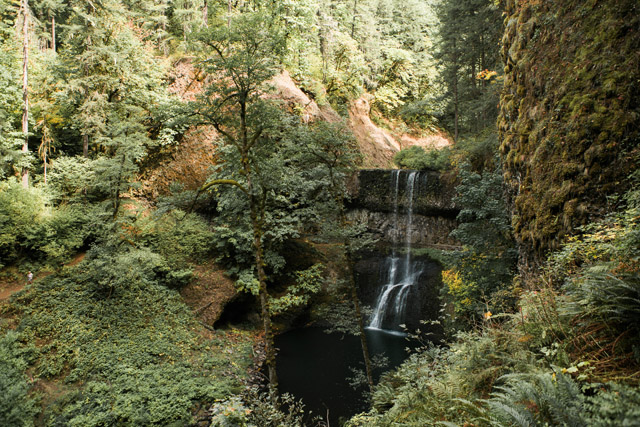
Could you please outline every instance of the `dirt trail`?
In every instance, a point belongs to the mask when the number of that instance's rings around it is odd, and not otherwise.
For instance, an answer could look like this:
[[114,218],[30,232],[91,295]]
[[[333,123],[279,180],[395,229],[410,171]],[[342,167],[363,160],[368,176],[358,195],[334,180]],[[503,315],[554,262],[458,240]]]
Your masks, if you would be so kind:
[[[22,290],[27,284],[27,279],[25,274],[24,277],[10,279],[4,278],[0,278],[0,302],[9,299],[14,294]],[[74,259],[63,265],[67,267],[72,267],[80,263],[85,258],[85,252],[75,254]],[[46,270],[44,271],[36,272],[32,280],[36,281],[55,273],[52,271]]]

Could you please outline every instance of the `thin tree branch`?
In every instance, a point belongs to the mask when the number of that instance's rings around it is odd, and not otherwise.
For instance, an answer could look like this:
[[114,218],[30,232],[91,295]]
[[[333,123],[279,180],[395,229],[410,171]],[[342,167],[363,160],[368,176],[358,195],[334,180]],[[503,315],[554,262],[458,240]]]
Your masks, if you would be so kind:
[[248,196],[250,195],[249,191],[241,184],[238,181],[230,179],[217,179],[203,185],[201,188],[201,191],[205,191],[214,186],[221,185],[232,185],[238,187],[242,191]]

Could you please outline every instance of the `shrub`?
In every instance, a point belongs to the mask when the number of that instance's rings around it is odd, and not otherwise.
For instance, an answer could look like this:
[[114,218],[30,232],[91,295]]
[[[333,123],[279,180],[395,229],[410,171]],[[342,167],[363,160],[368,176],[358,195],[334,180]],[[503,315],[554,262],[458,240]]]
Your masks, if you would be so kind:
[[449,269],[445,271],[443,278],[450,298],[455,307],[458,317],[469,321],[480,318],[485,311],[511,311],[517,301],[511,287],[517,254],[512,236],[510,220],[502,192],[502,175],[499,166],[492,171],[486,170],[480,174],[472,171],[470,164],[466,163],[460,166],[460,183],[456,188],[457,195],[454,200],[461,210],[457,218],[459,225],[451,234],[463,245],[462,250],[451,252],[444,259]]
[[[57,397],[45,410],[45,417],[51,425],[89,426],[94,425],[188,425],[198,404],[210,404],[216,399],[222,399],[242,390],[241,382],[251,361],[251,335],[234,332],[219,332],[209,340],[199,335],[199,326],[177,292],[164,286],[155,269],[161,258],[145,249],[130,249],[126,247],[118,251],[94,248],[75,268],[62,270],[62,276],[51,275],[35,282],[30,289],[15,296],[12,309],[23,312],[18,327],[23,340],[40,343],[32,369],[38,376],[67,383],[72,391]],[[93,282],[102,281],[100,286],[113,289],[111,296],[96,292]]]
[[43,189],[35,188],[24,189],[15,179],[0,184],[0,258],[5,263],[14,262],[21,257],[29,257],[33,259],[57,264],[67,259],[79,248],[83,246],[88,234],[86,213],[80,206],[66,206],[55,208],[50,204],[48,195]]
[[286,393],[278,397],[275,405],[267,393],[259,391],[256,387],[252,387],[242,397],[236,396],[216,402],[211,411],[213,415],[211,425],[215,427],[247,426],[276,427],[284,426],[291,427],[300,427],[306,425],[317,425],[305,423],[304,405],[292,396]]
[[505,377],[505,383],[486,403],[487,407],[482,411],[493,426],[506,426],[519,425],[523,426],[546,425],[589,426],[635,426],[640,416],[640,391],[636,388],[614,383],[587,387],[588,394],[584,393],[580,384],[567,375],[560,373],[513,374]]
[[401,168],[421,170],[430,170],[443,171],[451,168],[450,151],[447,147],[440,149],[433,149],[426,151],[421,147],[417,146],[412,146],[397,153],[394,158],[394,163]]
[[9,331],[4,335],[0,337],[0,389],[2,393],[0,400],[0,425],[7,426],[32,426],[34,418],[37,413],[36,403],[29,395],[29,386],[25,372],[30,357],[28,347],[26,351],[19,342],[17,333]]

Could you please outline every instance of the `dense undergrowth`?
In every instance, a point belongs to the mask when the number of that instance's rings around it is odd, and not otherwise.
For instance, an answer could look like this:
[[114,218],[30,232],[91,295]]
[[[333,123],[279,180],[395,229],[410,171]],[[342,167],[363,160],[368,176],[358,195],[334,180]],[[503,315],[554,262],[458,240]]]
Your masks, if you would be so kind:
[[120,289],[109,298],[98,297],[87,281],[105,280],[92,275],[101,272],[94,268],[96,259],[86,261],[73,269],[58,276],[44,279],[14,298],[12,309],[22,312],[18,330],[21,341],[39,344],[32,354],[32,374],[37,378],[61,381],[67,392],[50,404],[44,413],[49,425],[133,425],[170,424],[183,425],[189,422],[197,402],[210,402],[238,391],[251,359],[251,341],[249,336],[239,334],[220,334],[208,339],[198,334],[199,326],[176,292],[149,280],[149,264],[140,263],[141,258],[131,257],[137,263],[126,266],[114,262],[113,267],[130,274],[138,274],[139,280],[130,280],[131,286]]
[[[29,268],[41,272],[35,281],[16,293],[1,308],[0,381],[5,392],[0,409],[2,425],[33,425],[36,414],[38,425],[81,426],[118,425],[187,425],[206,412],[214,402],[242,392],[253,358],[254,333],[231,330],[212,333],[199,324],[177,291],[191,280],[194,263],[210,258],[208,242],[211,234],[206,223],[196,215],[175,211],[158,214],[131,200],[126,206],[126,214],[114,222],[100,222],[101,205],[89,205],[81,208],[92,209],[93,216],[76,215],[81,207],[73,203],[56,208],[47,203],[45,191],[32,189],[26,190],[10,182],[4,185],[1,218],[13,225],[3,229],[3,260],[28,260],[24,266],[7,270],[7,280]],[[87,241],[92,242],[84,257],[62,267]]]

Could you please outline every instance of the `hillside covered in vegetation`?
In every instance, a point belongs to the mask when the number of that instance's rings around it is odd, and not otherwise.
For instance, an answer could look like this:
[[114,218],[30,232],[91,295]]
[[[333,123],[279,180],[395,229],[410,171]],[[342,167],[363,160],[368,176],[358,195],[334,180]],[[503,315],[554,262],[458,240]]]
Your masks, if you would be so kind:
[[[0,403],[1,426],[276,426],[329,425],[329,415],[311,414],[296,397],[280,393],[274,336],[299,325],[315,324],[357,336],[363,358],[358,391],[369,409],[339,423],[348,426],[495,426],[576,425],[611,426],[640,424],[640,205],[638,143],[640,124],[640,7],[632,0],[473,0],[164,0],[150,1],[0,0]],[[364,253],[378,247],[373,234],[349,212],[359,168],[396,168],[425,171],[447,190],[447,236],[437,236],[447,245],[406,246],[409,253],[430,258],[442,270],[438,284],[440,317],[409,333],[412,350],[405,362],[373,383],[378,361],[370,356],[364,326],[372,309],[361,304],[354,266]],[[386,182],[369,184],[372,200],[382,203],[375,189],[389,187]],[[443,335],[433,344],[424,330]]]

